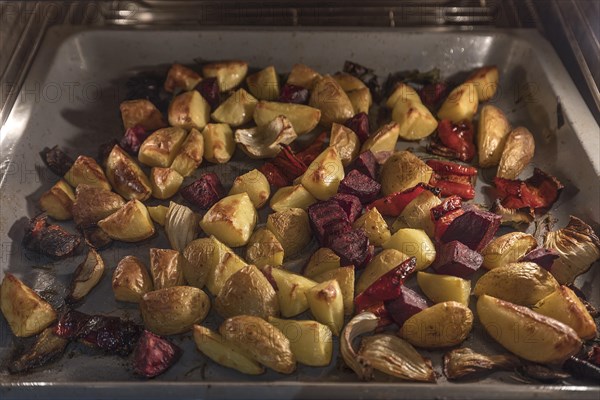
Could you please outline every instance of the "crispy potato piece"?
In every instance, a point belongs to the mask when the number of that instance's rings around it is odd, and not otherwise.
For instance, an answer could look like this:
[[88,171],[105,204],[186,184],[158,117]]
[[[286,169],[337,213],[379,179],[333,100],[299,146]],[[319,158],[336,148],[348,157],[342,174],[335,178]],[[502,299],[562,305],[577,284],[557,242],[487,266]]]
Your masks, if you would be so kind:
[[395,121],[382,126],[367,139],[363,144],[359,153],[363,153],[369,150],[375,154],[381,152],[393,152],[397,142],[400,131],[400,127]]
[[210,105],[197,90],[193,90],[177,95],[172,101],[169,106],[168,115],[169,124],[174,127],[189,129],[203,129],[210,120]]
[[91,246],[85,259],[76,269],[73,274],[68,301],[75,302],[79,301],[85,297],[99,282],[104,274],[105,266],[103,259]]
[[0,287],[0,308],[14,335],[18,337],[28,337],[39,333],[56,320],[57,315],[54,309],[35,292],[12,274],[6,273]]
[[252,120],[254,111],[258,100],[241,87],[222,103],[217,108],[211,115],[212,119],[218,122],[227,124],[233,127],[237,127],[246,124]]
[[184,281],[180,258],[180,254],[177,250],[152,248],[150,250],[150,268],[154,289],[157,290],[170,287],[183,285]]
[[284,254],[284,248],[272,232],[264,226],[254,231],[247,245],[245,256],[249,262],[259,267],[263,267],[268,265],[275,266],[279,266],[283,265]]
[[332,359],[333,343],[331,330],[327,326],[315,321],[309,320],[288,320],[271,317],[267,320],[282,332],[289,339],[292,352],[295,356],[298,362],[307,365],[316,367],[329,365]]
[[300,104],[284,103],[263,101],[259,101],[256,106],[253,117],[257,126],[262,126],[266,125],[278,116],[283,115],[289,120],[298,136],[302,135],[311,131],[317,126],[321,118],[321,111],[317,108],[312,107]]
[[328,147],[310,164],[305,172],[300,178],[300,182],[317,200],[326,200],[337,193],[340,183],[344,177],[344,169],[341,160],[335,147]]
[[519,174],[524,170],[534,156],[535,148],[535,141],[530,131],[523,127],[517,127],[509,133],[500,159],[497,176],[506,179],[517,179]]
[[352,105],[355,114],[362,113],[369,114],[369,111],[372,104],[372,96],[369,88],[363,88],[347,92],[346,93]]
[[195,129],[191,129],[181,146],[170,167],[175,170],[184,177],[190,176],[192,172],[199,167],[202,161],[204,152],[204,138],[201,132]]
[[115,144],[108,157],[106,163],[106,176],[113,186],[115,191],[128,200],[136,199],[143,201],[149,198],[152,191],[150,183],[148,178],[140,167],[132,157],[128,154],[119,146]]
[[193,70],[180,64],[174,63],[169,70],[164,84],[164,90],[170,93],[175,92],[175,89],[181,89],[185,91],[193,90],[202,80],[201,76]]
[[141,126],[146,131],[153,131],[167,126],[167,124],[159,110],[149,100],[143,99],[138,99],[136,100],[129,100],[125,101],[120,104],[120,110],[123,123],[125,130],[133,127],[137,125]]
[[263,173],[256,169],[250,171],[235,178],[231,189],[230,190],[229,195],[244,193],[247,193],[255,208],[258,209],[262,208],[266,203],[270,196],[270,186],[268,181]]
[[464,83],[454,89],[448,96],[440,108],[437,114],[438,118],[442,120],[445,119],[452,121],[454,123],[458,123],[464,120],[471,120],[476,113],[479,101],[476,88],[473,83]]
[[263,271],[267,276],[271,276],[276,283],[277,293],[281,314],[287,318],[297,315],[305,311],[309,308],[308,301],[305,294],[308,290],[318,283],[304,277],[279,268],[266,267]]
[[297,185],[282,187],[275,192],[271,198],[270,203],[271,210],[278,212],[293,208],[299,208],[306,210],[311,205],[317,202],[317,201],[303,185],[297,183]]
[[349,165],[353,159],[359,155],[360,147],[360,141],[355,132],[341,124],[333,123],[331,128],[329,145],[335,147],[337,151],[343,166],[345,167]]
[[396,232],[399,228],[411,228],[424,230],[428,236],[433,237],[435,227],[431,217],[430,210],[441,203],[440,198],[428,190],[426,190],[420,194],[407,205],[398,217],[392,226],[392,232]]
[[227,124],[215,124],[211,123],[206,126],[202,133],[204,140],[204,158],[208,161],[214,163],[223,164],[228,162],[234,154],[236,148],[232,130]]
[[39,205],[42,210],[47,213],[47,215],[57,220],[68,220],[72,218],[72,209],[75,199],[75,195],[72,189],[65,180],[61,179],[51,188],[40,197],[39,201]]
[[344,321],[344,306],[343,297],[339,283],[335,280],[329,280],[318,284],[307,290],[306,295],[312,315],[314,316],[316,320],[328,326],[334,335],[339,336],[343,327]]
[[391,233],[386,222],[378,211],[375,207],[366,212],[353,223],[353,229],[362,229],[368,237],[370,243],[376,246],[381,246],[391,237]]
[[417,281],[420,289],[429,299],[435,303],[439,303],[449,301],[455,301],[464,305],[468,306],[471,288],[471,281],[454,276],[423,272],[419,271],[417,274]]
[[297,208],[291,208],[283,211],[270,214],[267,218],[267,222],[266,226],[274,235],[283,247],[286,256],[292,256],[299,253],[312,239],[312,234],[309,223],[308,214],[304,210]]
[[332,250],[328,248],[322,247],[313,253],[303,271],[303,275],[311,279],[328,271],[337,269],[337,268],[341,267],[340,257]]
[[477,133],[477,140],[479,164],[482,167],[489,167],[498,165],[508,136],[511,130],[511,126],[504,113],[498,108],[490,104],[487,104],[482,107],[479,118]]
[[391,249],[386,249],[375,255],[371,261],[367,265],[365,269],[360,276],[356,284],[356,293],[360,294],[366,290],[369,286],[386,273],[395,268],[400,264],[408,259],[410,257],[396,249],[390,248]]
[[63,177],[72,187],[77,188],[78,185],[85,184],[107,190],[111,190],[111,187],[103,170],[102,169],[93,158],[81,155],[75,161],[70,169]]
[[311,68],[303,64],[295,64],[292,68],[287,80],[287,84],[290,84],[312,90],[316,81],[322,77],[318,72]]
[[417,261],[416,270],[423,270],[430,266],[435,259],[436,255],[435,247],[431,240],[428,236],[425,231],[418,229],[406,228],[402,228],[392,235],[390,239],[381,246],[385,249],[393,248],[400,251],[410,257],[415,257]]
[[119,261],[113,273],[112,280],[112,288],[116,300],[126,302],[139,303],[143,295],[153,290],[152,281],[148,272],[141,260],[134,256],[127,256]]
[[436,119],[427,108],[420,101],[397,101],[392,112],[392,120],[398,123],[399,127],[399,131],[398,136],[405,140],[420,140],[430,135],[436,130],[438,123]]
[[153,167],[151,170],[150,179],[152,190],[152,195],[158,199],[167,199],[175,195],[178,191],[183,181],[183,177],[174,169],[170,168]]
[[309,106],[319,109],[321,112],[320,124],[329,128],[333,122],[343,123],[354,115],[354,109],[347,95],[335,79],[328,75],[324,75],[321,79],[317,80],[311,92],[309,102]]
[[489,270],[511,263],[517,262],[526,254],[537,247],[537,241],[532,235],[521,232],[512,232],[493,239],[480,253],[484,257],[482,266]]
[[269,66],[254,74],[248,76],[246,79],[247,84],[250,91],[255,97],[261,100],[273,101],[278,99],[280,94],[279,85],[279,79],[274,66]]
[[150,237],[155,234],[155,229],[153,223],[147,210],[143,203],[135,199],[129,201],[120,209],[114,213],[98,222],[98,226],[112,239],[127,242],[137,242]]
[[138,160],[145,165],[153,167],[169,167],[172,163],[175,157],[179,151],[186,137],[186,130],[176,127],[170,127],[157,130],[145,139],[140,147],[138,155]]
[[126,204],[121,196],[111,191],[84,184],[77,187],[75,200],[73,204],[72,210],[74,221],[78,226],[87,226],[92,225],[105,218],[122,208]]
[[205,78],[216,78],[221,92],[225,92],[233,89],[243,82],[248,70],[248,63],[243,61],[235,60],[225,61],[207,64],[203,66],[203,74]]
[[428,184],[430,180],[433,170],[415,155],[407,151],[401,151],[393,154],[383,165],[380,176],[380,180],[382,187],[382,194],[387,195],[396,192],[403,191],[413,187],[420,183]]
[[354,310],[354,297],[355,271],[354,266],[346,266],[326,271],[318,275],[313,278],[316,282],[320,283],[331,280],[334,280],[338,282],[342,294],[344,313],[346,315],[352,315]]
[[497,66],[484,66],[476,70],[467,78],[466,82],[473,84],[477,93],[479,101],[485,101],[489,100],[495,96],[499,83],[499,76]]
[[156,223],[162,226],[164,226],[165,225],[166,215],[168,211],[168,207],[161,205],[157,205],[159,206],[148,206],[147,209],[149,213],[152,220]]
[[392,93],[388,98],[386,102],[386,107],[389,109],[394,109],[396,105],[399,101],[406,102],[412,102],[421,103],[420,97],[416,90],[407,84],[403,83],[397,83]]
[[257,221],[257,213],[247,193],[244,192],[239,194],[231,195],[224,198],[212,206],[204,216],[200,222],[200,228],[209,235],[213,235],[225,244],[232,247],[237,247],[246,245],[253,231]]

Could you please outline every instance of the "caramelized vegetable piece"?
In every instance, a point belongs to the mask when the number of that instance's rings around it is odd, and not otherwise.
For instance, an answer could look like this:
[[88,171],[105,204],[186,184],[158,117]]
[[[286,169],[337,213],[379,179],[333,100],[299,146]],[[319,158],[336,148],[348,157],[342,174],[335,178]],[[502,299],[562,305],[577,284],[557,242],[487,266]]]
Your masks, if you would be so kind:
[[149,198],[152,192],[151,184],[148,178],[141,168],[133,158],[116,144],[111,151],[106,161],[106,173],[108,180],[114,188],[115,191],[128,200],[136,199],[143,201]]
[[510,354],[490,355],[486,355],[474,352],[472,349],[465,347],[452,350],[444,354],[443,363],[443,371],[445,376],[450,380],[456,380],[476,374],[482,371],[505,370],[509,371],[521,365],[521,361],[517,357]]
[[455,158],[469,163],[474,157],[476,153],[476,149],[473,141],[474,137],[472,124],[468,121],[453,122],[445,119],[438,124],[437,135],[432,140],[427,150],[434,154],[449,158]]
[[204,152],[204,138],[201,132],[195,129],[192,129],[182,144],[171,165],[171,168],[178,172],[178,173],[184,177],[191,175],[192,172],[199,167],[202,161]]
[[52,225],[48,224],[46,216],[39,216],[31,219],[26,228],[25,234],[22,242],[23,246],[40,254],[55,258],[62,258],[70,256],[74,252],[81,242],[81,238],[77,235],[71,234],[58,225]]
[[317,199],[322,200],[326,200],[333,196],[338,191],[339,185],[344,177],[344,171],[343,166],[336,149],[333,147],[328,147],[310,164],[300,180],[300,183]]
[[414,315],[422,311],[428,307],[427,301],[420,295],[416,292],[404,286],[401,286],[399,296],[392,300],[384,302],[386,309],[393,320],[401,328],[405,322]]
[[331,239],[329,246],[340,258],[342,265],[353,265],[357,268],[360,269],[364,268],[374,255],[374,246],[370,244],[368,238],[363,230],[356,230],[352,229],[352,230],[337,235]]
[[169,106],[168,115],[169,124],[173,127],[178,128],[190,129],[194,128],[199,130],[204,128],[210,120],[210,106],[198,91],[192,90],[190,91],[181,93],[174,98]]
[[473,71],[466,81],[473,84],[479,101],[486,101],[492,99],[496,93],[499,85],[498,68],[494,65],[492,66],[483,66]]
[[536,167],[532,176],[524,181],[520,180],[511,180],[498,177],[494,178],[494,183],[496,187],[502,206],[512,209],[518,209],[528,207],[538,210],[549,209],[557,200],[564,186],[557,180],[559,179],[547,174]]
[[59,148],[58,145],[56,145],[50,149],[44,149],[41,154],[43,159],[45,163],[51,171],[57,175],[62,177],[67,173],[74,163],[73,159]]
[[479,101],[475,85],[472,83],[467,81],[452,90],[438,111],[437,115],[440,120],[449,120],[455,123],[466,120],[470,121],[476,113],[478,107]]
[[172,365],[176,363],[183,351],[180,348],[166,339],[152,333],[144,329],[139,340],[134,350],[133,359],[133,363],[134,373],[146,378],[152,378],[162,374],[168,370]]
[[47,364],[59,357],[63,354],[66,347],[69,342],[65,339],[59,337],[54,334],[54,327],[49,327],[44,330],[37,338],[34,344],[28,349],[10,362],[8,369],[12,374],[22,373]]
[[225,92],[233,89],[243,82],[248,70],[248,62],[237,60],[232,60],[230,61],[224,61],[207,64],[203,66],[202,72],[204,77],[209,78],[216,78],[221,92]]
[[67,302],[76,302],[81,300],[98,284],[104,273],[105,265],[101,256],[94,250],[90,248],[85,259],[75,270],[71,281],[71,288],[69,297],[67,298]]
[[506,179],[516,179],[518,176],[529,163],[534,156],[535,146],[535,141],[533,136],[530,131],[523,127],[517,127],[509,133],[502,154],[498,167],[497,176]]
[[463,278],[468,278],[481,267],[484,258],[478,253],[472,250],[461,242],[455,240],[439,246],[436,259],[431,267],[439,274],[451,275]]
[[530,207],[525,207],[517,209],[513,209],[502,206],[500,199],[496,199],[489,211],[501,216],[501,225],[508,225],[521,230],[523,226],[527,226],[534,221],[535,215],[534,210]]
[[174,63],[168,71],[164,84],[165,91],[171,93],[178,89],[186,91],[192,90],[202,79],[198,73],[191,69],[180,64]]
[[321,245],[325,246],[337,235],[347,232],[351,229],[347,214],[337,201],[333,200],[329,200],[324,202],[319,202],[308,207],[308,214],[313,232]]
[[128,302],[139,303],[144,294],[153,290],[152,281],[144,264],[136,256],[127,256],[119,261],[113,273],[112,280],[112,288],[116,300]]
[[121,103],[120,108],[122,120],[125,129],[131,128],[137,125],[141,126],[145,131],[153,131],[164,127],[167,125],[161,113],[153,103],[146,99],[138,99],[134,100],[128,100]]
[[253,231],[258,219],[256,210],[248,195],[244,193],[227,196],[216,203],[206,212],[200,222],[200,226],[204,232],[209,235],[213,235],[225,244],[232,247],[237,247],[246,245]]
[[138,200],[131,200],[120,209],[114,213],[98,222],[98,226],[112,239],[127,242],[136,242],[141,241],[150,237],[155,234],[155,228],[145,205]]
[[216,174],[211,172],[212,173],[205,173],[192,183],[182,188],[180,192],[183,198],[194,205],[202,209],[207,209],[211,207],[225,195],[225,192],[219,178]]
[[179,253],[177,250],[150,248],[150,270],[155,290],[175,286],[183,285],[183,275]]
[[383,215],[396,217],[400,215],[406,206],[426,190],[430,190],[428,186],[420,183],[412,188],[399,192],[395,192],[375,201],[367,206],[367,210],[375,208]]
[[429,160],[425,163],[435,171],[431,178],[429,184],[440,189],[441,196],[448,196],[457,195],[466,200],[473,199],[475,195],[474,184],[477,175],[477,171],[474,167],[470,167],[450,162],[434,160]]
[[158,199],[168,199],[176,194],[183,181],[183,177],[175,170],[171,168],[154,167],[151,169],[150,180],[153,196]]
[[362,207],[361,202],[357,196],[351,194],[345,193],[338,193],[332,197],[331,200],[336,201],[342,208],[345,212],[347,216],[350,223],[354,222],[362,212]]
[[249,123],[252,119],[255,107],[256,107],[257,99],[243,89],[239,89],[232,94],[222,103],[218,107],[211,115],[213,120],[218,122],[227,124],[232,127],[237,127]]
[[448,227],[441,238],[445,244],[454,240],[458,240],[473,250],[478,251],[482,250],[493,238],[500,225],[501,217],[495,214],[472,207],[471,207],[463,214],[455,218]]
[[80,184],[87,184],[91,186],[95,186],[103,189],[110,190],[111,187],[104,172],[94,159],[86,156],[80,155],[75,161],[71,167],[64,176],[64,178],[72,187],[76,188]]

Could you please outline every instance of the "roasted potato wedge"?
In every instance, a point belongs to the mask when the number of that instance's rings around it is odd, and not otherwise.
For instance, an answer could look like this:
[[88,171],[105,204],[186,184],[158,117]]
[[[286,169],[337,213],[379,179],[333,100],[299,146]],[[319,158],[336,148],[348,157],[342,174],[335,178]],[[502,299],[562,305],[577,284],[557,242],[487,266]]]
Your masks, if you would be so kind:
[[339,283],[335,280],[328,280],[314,286],[306,291],[306,297],[312,314],[316,320],[328,326],[334,335],[339,336],[342,330],[344,322],[344,304],[342,292]]
[[436,130],[438,123],[436,119],[422,102],[420,101],[397,101],[392,112],[392,120],[398,123],[399,129],[398,136],[405,140],[420,140],[430,135]]
[[559,285],[551,273],[532,262],[519,262],[504,265],[491,270],[480,277],[475,286],[473,292],[476,296],[489,295],[515,304],[527,306],[533,306],[539,301],[559,288]]
[[40,197],[39,202],[40,208],[49,216],[57,220],[68,220],[72,218],[72,209],[75,199],[75,195],[72,189],[66,181],[61,179]]
[[393,152],[397,143],[400,130],[399,126],[396,122],[392,122],[380,127],[377,131],[370,135],[368,139],[364,142],[359,153],[363,153],[370,150],[372,153],[376,154],[380,152]]
[[345,167],[350,164],[351,161],[359,155],[360,147],[360,141],[355,132],[341,124],[333,123],[331,128],[329,145],[336,148],[337,151],[343,166]]
[[283,269],[268,267],[264,270],[267,275],[272,277],[276,284],[277,292],[281,314],[287,318],[292,317],[306,311],[309,307],[306,295],[308,290],[317,284],[317,283],[305,277],[290,272]]
[[191,69],[180,64],[174,63],[168,71],[164,86],[165,91],[172,93],[177,89],[181,89],[184,91],[188,91],[193,90],[202,79],[198,73]]
[[126,130],[137,125],[141,126],[146,131],[153,131],[167,126],[167,124],[159,110],[149,100],[143,99],[139,99],[135,100],[128,100],[121,103],[120,108],[121,115],[124,127]]
[[383,165],[380,176],[380,180],[382,187],[382,194],[387,195],[395,192],[399,192],[413,187],[419,183],[423,183],[428,184],[430,180],[433,170],[415,155],[407,151],[401,151],[393,154]]
[[229,195],[244,193],[247,193],[256,210],[262,208],[268,200],[270,196],[270,186],[268,181],[263,173],[256,169],[250,171],[235,178],[231,189],[230,190]]
[[34,291],[12,274],[6,273],[0,287],[0,308],[14,335],[18,337],[27,337],[32,336],[41,332],[53,322],[57,319],[56,311]]
[[511,126],[504,113],[498,108],[490,104],[486,104],[481,110],[479,118],[477,133],[477,140],[479,164],[482,167],[490,167],[498,165],[508,136],[511,130]]
[[267,222],[266,226],[275,236],[283,248],[286,256],[292,256],[298,254],[312,239],[312,233],[309,222],[308,215],[304,210],[297,208],[291,208],[283,211],[270,214],[267,218]]
[[387,223],[375,207],[366,212],[356,220],[352,225],[354,229],[362,229],[368,237],[370,243],[376,246],[380,246],[388,240],[391,236]]
[[199,167],[202,161],[204,152],[204,138],[201,132],[195,129],[191,129],[181,146],[178,153],[176,155],[171,164],[171,168],[178,172],[178,173],[184,177],[190,176],[192,172]]
[[150,268],[154,289],[157,290],[170,287],[183,285],[184,279],[181,264],[180,254],[177,250],[152,248],[150,250]]
[[292,208],[299,208],[306,210],[311,205],[318,202],[302,184],[297,184],[297,185],[282,187],[275,192],[271,198],[270,202],[270,206],[273,211],[280,212]]
[[209,235],[213,235],[219,240],[225,244],[232,247],[237,247],[246,245],[253,231],[257,221],[257,213],[248,194],[244,192],[239,194],[231,195],[224,198],[212,206],[204,216],[200,222],[200,228]]
[[359,89],[347,92],[346,93],[352,105],[354,114],[362,113],[369,114],[369,111],[372,104],[372,96],[369,88],[364,87],[364,88]]
[[211,124],[206,125],[206,126],[202,133],[204,140],[204,158],[208,161],[213,163],[222,164],[226,163],[230,160],[234,153],[236,148],[232,130],[227,124]]
[[70,293],[68,299],[69,302],[76,302],[81,300],[100,282],[105,270],[105,265],[101,256],[93,248],[89,248],[88,252],[84,260],[74,271],[70,287]]
[[126,203],[121,196],[111,191],[83,184],[77,187],[75,200],[73,204],[72,211],[74,222],[79,226],[87,226],[95,224],[99,221],[109,216],[123,207]]
[[270,316],[275,316],[279,315],[279,303],[276,293],[271,284],[255,265],[247,265],[230,276],[220,290],[215,299],[215,309],[224,319],[238,315],[248,315],[260,317],[266,320]]
[[145,165],[153,167],[170,167],[174,159],[178,153],[186,137],[186,130],[176,127],[170,127],[157,130],[147,137],[140,147],[138,155],[138,160]]
[[347,95],[335,79],[334,80],[330,75],[326,75],[317,80],[311,92],[309,102],[309,106],[319,109],[321,112],[321,118],[319,122],[324,126],[329,127],[333,122],[342,123],[354,115],[354,108]]
[[168,211],[169,207],[168,207],[161,205],[157,205],[159,206],[148,206],[147,209],[149,213],[152,220],[156,223],[162,226],[164,226],[165,225],[166,215]]
[[136,256],[127,256],[119,261],[113,273],[112,280],[112,288],[116,300],[126,302],[139,303],[143,295],[153,290],[152,280],[144,264]]
[[498,168],[497,176],[506,179],[517,179],[518,175],[522,172],[532,159],[535,151],[535,141],[533,136],[530,131],[523,127],[517,127],[509,133],[501,156]]
[[231,368],[243,373],[251,375],[258,375],[264,373],[264,367],[254,360],[251,355],[242,348],[224,339],[220,334],[200,325],[193,325],[193,332],[194,340],[199,351],[217,363],[226,367]]
[[390,239],[381,246],[385,249],[393,248],[410,257],[415,257],[417,263],[416,270],[423,270],[430,266],[435,259],[436,255],[435,247],[425,231],[418,229],[406,228],[402,228],[392,235]]
[[274,101],[278,99],[280,94],[279,85],[279,79],[274,66],[268,66],[262,70],[247,77],[246,82],[251,93],[257,98],[261,100]]
[[350,92],[356,90],[362,89],[367,87],[361,80],[350,74],[343,72],[337,72],[332,77],[345,92]]
[[211,266],[211,270],[207,278],[206,285],[212,295],[217,296],[231,275],[235,273],[246,266],[247,264],[244,260],[235,254],[232,250],[225,247],[221,260],[217,265]]
[[252,120],[254,111],[258,100],[241,87],[222,103],[217,108],[211,115],[212,119],[218,122],[227,124],[233,127],[237,127],[246,124]]
[[473,322],[473,314],[467,306],[454,301],[446,301],[425,309],[410,317],[402,326],[400,330],[399,335],[413,345],[417,347],[431,349],[449,347],[457,345],[463,342],[472,330]]
[[286,83],[312,90],[316,81],[321,78],[321,75],[313,69],[303,64],[295,64],[292,68],[289,75]]
[[127,242],[137,242],[150,237],[155,234],[155,229],[153,223],[147,210],[143,203],[135,199],[127,202],[124,206],[114,213],[98,222],[98,226],[112,239]]
[[392,226],[392,232],[396,232],[399,228],[411,228],[424,230],[428,236],[433,237],[435,227],[431,217],[430,210],[441,203],[440,198],[428,190],[426,190],[420,194],[407,205]]
[[147,200],[150,196],[152,191],[150,183],[148,178],[140,167],[133,158],[126,153],[120,146],[115,145],[108,156],[106,163],[106,175],[115,191],[128,200],[136,199],[142,201]]
[[216,78],[221,92],[225,92],[233,89],[243,82],[248,70],[248,63],[243,61],[235,60],[227,61],[212,63],[204,65],[202,70],[204,78]]
[[333,343],[331,330],[327,326],[315,321],[309,320],[288,320],[271,317],[269,317],[268,322],[275,326],[287,337],[290,342],[290,347],[298,362],[307,365],[316,367],[329,365],[332,359]]
[[393,110],[398,102],[412,102],[421,103],[420,97],[416,90],[407,84],[403,83],[397,83],[393,91],[386,101],[386,107]]
[[300,182],[317,200],[326,200],[336,194],[340,183],[344,177],[344,169],[338,153],[335,147],[328,147],[310,164],[305,172],[300,178]]
[[278,116],[283,115],[289,120],[298,136],[302,135],[311,131],[317,126],[321,118],[321,112],[319,109],[299,104],[273,102],[259,101],[256,106],[253,117],[257,126],[262,126],[266,125]]
[[290,342],[281,331],[261,318],[252,316],[235,316],[224,321],[219,330],[220,334],[228,341],[244,349],[258,362],[278,372],[286,374],[290,374],[296,370],[296,359],[291,350]]
[[173,127],[188,129],[194,128],[199,130],[203,129],[210,120],[210,105],[197,90],[192,90],[178,95],[173,99],[169,106],[168,115],[169,124]]
[[111,187],[103,170],[93,158],[81,155],[75,161],[67,173],[63,177],[73,188],[77,188],[81,184],[85,184],[107,190],[111,190]]
[[386,249],[375,255],[371,261],[369,262],[357,281],[356,286],[356,293],[362,293],[372,284],[383,275],[396,267],[410,257],[396,249],[390,248],[391,249]]
[[489,270],[506,265],[506,264],[518,262],[522,257],[530,251],[536,248],[538,244],[536,240],[532,235],[521,232],[512,232],[495,238],[481,251],[481,255],[484,257],[482,266]]
[[328,271],[340,268],[341,265],[339,256],[329,248],[322,247],[313,253],[303,271],[303,275],[311,279]]
[[571,356],[577,353],[581,347],[582,343],[574,330],[563,323],[535,312],[528,308],[486,295],[481,295],[477,302],[477,313],[480,321],[489,335],[509,351],[526,360],[538,363],[559,365]]
[[450,93],[438,111],[437,116],[441,120],[446,119],[456,123],[465,120],[471,120],[477,111],[479,101],[476,88],[473,83],[463,83],[450,92]]
[[201,322],[206,316],[210,308],[210,300],[206,294],[200,289],[188,286],[175,286],[152,291],[143,295],[139,305],[144,324],[147,329],[159,335],[170,335],[182,333],[189,331],[194,325]]
[[479,101],[487,101],[494,97],[497,91],[499,84],[499,76],[497,66],[485,66],[476,70],[467,78],[466,82],[473,84],[477,93]]
[[255,230],[248,242],[245,255],[246,259],[249,262],[259,267],[263,267],[268,265],[275,266],[279,266],[283,265],[284,254],[284,248],[274,234],[264,226]]
[[175,195],[178,191],[183,181],[183,177],[174,169],[170,168],[153,167],[151,170],[150,181],[153,197],[160,199],[167,199]]
[[337,281],[340,287],[343,301],[344,315],[352,315],[354,308],[354,297],[355,271],[354,266],[346,266],[326,271],[312,278],[317,282],[320,283],[331,280]]
[[417,274],[417,281],[420,289],[432,302],[439,303],[449,301],[455,301],[468,307],[471,288],[471,284],[470,280],[464,279],[454,276],[423,272],[419,271]]

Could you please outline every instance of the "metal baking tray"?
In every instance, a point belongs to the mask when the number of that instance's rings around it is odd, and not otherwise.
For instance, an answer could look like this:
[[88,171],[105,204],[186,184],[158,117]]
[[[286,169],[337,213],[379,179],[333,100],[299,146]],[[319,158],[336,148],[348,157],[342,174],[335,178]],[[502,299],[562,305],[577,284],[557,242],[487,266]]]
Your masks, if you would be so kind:
[[[122,133],[118,105],[125,95],[124,81],[138,71],[166,68],[173,62],[194,64],[194,60],[243,59],[257,67],[274,64],[279,71],[289,71],[294,63],[303,62],[322,72],[338,72],[346,59],[374,68],[381,77],[398,70],[440,68],[445,77],[486,64],[498,65],[502,82],[495,102],[515,125],[526,125],[535,135],[537,147],[533,164],[557,176],[567,186],[552,213],[564,224],[569,214],[575,214],[597,229],[600,222],[600,130],[551,46],[534,30],[461,31],[405,29],[250,28],[195,30],[168,28],[136,29],[55,27],[48,31],[0,137],[0,238],[1,244],[0,279],[8,270],[43,292],[56,283],[64,285],[84,255],[53,263],[20,248],[25,221],[37,213],[36,201],[57,179],[43,164],[38,153],[46,146],[60,145],[72,155],[84,154],[95,156],[98,145]],[[99,398],[163,398],[174,395],[180,398],[326,398],[333,399],[366,398],[521,398],[528,397],[563,398],[571,395],[598,399],[600,388],[573,381],[558,385],[522,384],[507,374],[496,373],[468,383],[450,383],[441,375],[437,384],[414,384],[391,379],[359,383],[353,373],[338,368],[337,352],[329,368],[300,367],[291,377],[271,372],[251,378],[217,365],[196,352],[189,334],[176,341],[186,351],[179,363],[165,374],[150,382],[133,377],[124,358],[100,355],[81,346],[72,346],[60,361],[25,375],[0,374],[0,398],[50,397],[66,399]],[[124,316],[140,321],[136,305],[117,305],[112,295],[109,277],[105,277],[80,307],[81,311]],[[146,260],[148,247],[168,247],[163,234],[137,245],[116,244],[101,253],[108,267],[107,276],[121,257],[136,253]],[[594,268],[577,281],[595,305],[600,305],[600,268]],[[489,339],[478,325],[464,345],[488,352],[504,351]],[[230,178],[250,168],[246,159],[239,154],[225,166],[206,167]],[[14,341],[5,320],[0,317],[0,360],[7,360]],[[490,202],[490,186],[480,184],[492,178],[481,174],[476,202]],[[441,352],[424,352],[440,373]]]

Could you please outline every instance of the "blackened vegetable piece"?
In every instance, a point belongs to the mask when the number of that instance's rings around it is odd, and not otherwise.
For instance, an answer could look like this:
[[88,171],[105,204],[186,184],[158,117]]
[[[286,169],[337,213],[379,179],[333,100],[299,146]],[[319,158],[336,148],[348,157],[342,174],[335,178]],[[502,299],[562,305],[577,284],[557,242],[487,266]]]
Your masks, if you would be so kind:
[[339,192],[356,196],[364,204],[369,203],[376,200],[381,189],[381,184],[368,176],[356,170],[351,170],[340,183],[339,188]]
[[558,179],[544,172],[536,167],[532,176],[524,181],[520,180],[512,180],[496,177],[494,181],[502,206],[511,209],[518,209],[530,207],[536,210],[548,209],[555,203],[564,187]]
[[407,287],[402,286],[400,295],[396,299],[386,302],[385,306],[394,322],[401,328],[404,322],[414,315],[428,307],[427,301],[420,295],[416,292]]
[[543,248],[540,247],[531,251],[522,257],[518,262],[533,262],[540,266],[548,271],[551,271],[551,268],[554,262],[560,256],[556,250]]
[[351,194],[342,193],[338,193],[330,199],[337,202],[342,208],[345,212],[347,216],[350,223],[352,223],[361,215],[362,209],[362,205],[358,197]]
[[84,237],[87,244],[98,250],[106,248],[112,244],[112,239],[100,228],[96,224],[87,226],[79,227]]
[[344,126],[345,126],[352,130],[358,137],[362,144],[370,135],[370,129],[368,115],[362,112],[355,115],[344,122]]
[[340,257],[341,265],[353,265],[357,268],[364,268],[374,255],[374,246],[370,244],[368,238],[363,229],[358,230],[351,230],[342,234],[330,237],[329,243],[329,247]]
[[226,194],[218,176],[214,173],[205,173],[200,178],[183,188],[182,188],[180,192],[183,198],[194,205],[202,209],[208,209],[217,202]]
[[500,225],[501,217],[488,211],[481,210],[475,207],[465,209],[465,213],[455,218],[450,224],[441,238],[442,242],[447,243],[456,240],[460,241],[472,250],[479,251],[483,249],[493,238]]
[[129,153],[137,156],[141,145],[148,136],[149,136],[150,132],[146,132],[142,126],[137,125],[133,127],[128,129],[127,129],[124,135],[121,139],[119,143],[120,147]]
[[330,236],[335,236],[347,232],[351,230],[351,226],[346,213],[338,202],[330,199],[330,200],[316,203],[308,207],[308,211],[311,227],[319,242],[322,246],[326,246],[329,242]]
[[61,150],[60,150],[57,145],[49,149],[44,149],[42,152],[42,156],[43,160],[50,170],[58,176],[63,177],[69,170],[73,166],[74,161],[71,157]]
[[164,114],[167,110],[171,95],[164,90],[164,80],[163,76],[152,72],[142,72],[128,79],[126,83],[127,92],[126,93],[126,100],[146,99],[152,103]]
[[563,369],[571,373],[574,377],[582,379],[588,380],[597,384],[600,380],[600,368],[592,363],[574,356],[567,359],[563,365]]
[[180,357],[182,352],[179,347],[167,340],[146,330],[144,330],[138,343],[134,350],[133,361],[133,369],[136,374],[148,378],[152,378],[162,374],[172,366]]
[[217,78],[204,78],[196,87],[196,89],[209,104],[212,110],[216,109],[220,103],[220,91],[218,83]]
[[442,99],[446,97],[448,90],[448,86],[446,82],[441,81],[428,84],[422,87],[418,92],[421,99],[422,103],[430,109],[436,109],[440,103]]
[[12,373],[18,373],[27,371],[46,364],[62,355],[69,341],[54,334],[54,327],[49,327],[44,330],[37,338],[34,344],[23,353],[19,354],[16,358],[12,360],[8,366],[8,370]]
[[36,252],[56,259],[66,257],[72,254],[81,242],[81,238],[77,235],[71,234],[58,225],[50,225],[47,221],[47,216],[41,215],[31,219],[27,227],[22,243],[28,249]]
[[298,86],[291,84],[285,84],[281,89],[280,95],[278,101],[283,103],[306,104],[308,103],[309,95],[308,89]]
[[377,176],[377,161],[374,155],[371,151],[367,151],[362,153],[347,167],[347,171],[357,170],[375,180]]
[[455,240],[440,246],[436,253],[436,259],[432,265],[433,269],[439,274],[450,275],[465,278],[469,277],[482,266],[483,258],[478,252],[472,250],[461,242]]

